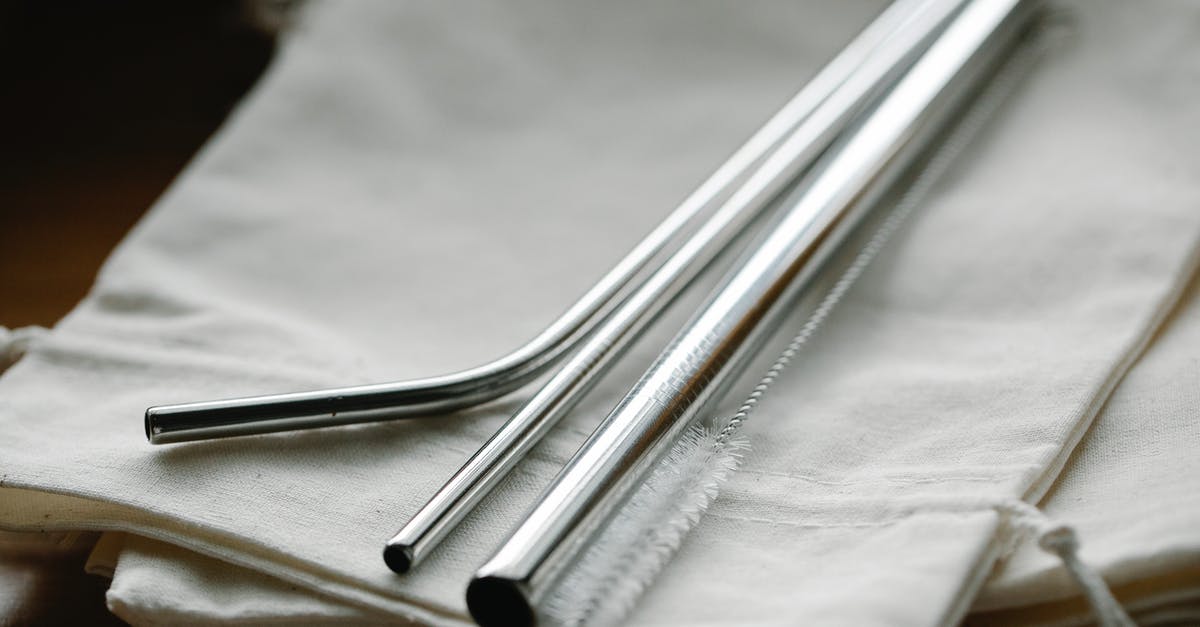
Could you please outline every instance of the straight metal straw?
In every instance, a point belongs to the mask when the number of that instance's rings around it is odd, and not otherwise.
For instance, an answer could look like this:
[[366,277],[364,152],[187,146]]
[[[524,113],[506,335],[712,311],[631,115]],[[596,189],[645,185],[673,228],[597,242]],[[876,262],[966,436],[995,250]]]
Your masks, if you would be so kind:
[[973,0],[871,114],[816,170],[777,227],[740,263],[570,461],[499,550],[479,569],[466,594],[471,615],[482,625],[514,625],[535,623],[540,603],[648,469],[732,377],[765,338],[789,303],[842,238],[906,167],[1002,55],[1027,20],[1034,0]]
[[743,178],[860,63],[877,44],[925,0],[898,0],[840,55],[767,122],[581,298],[534,339],[510,353],[491,362],[459,372],[421,379],[300,392],[154,406],[145,411],[145,434],[152,445],[331,426],[446,413],[490,401],[515,390],[547,371],[572,349],[580,344],[615,306],[616,298],[688,223],[726,197],[734,184]]
[[412,568],[444,537],[565,414],[569,412],[624,351],[675,298],[695,279],[709,262],[770,205],[772,201],[830,145],[852,118],[900,74],[959,5],[962,0],[928,0],[917,6],[907,6],[908,14],[890,26],[890,33],[873,27],[864,32],[872,37],[882,35],[882,41],[870,49],[830,92],[825,87],[835,81],[818,81],[813,88],[825,96],[766,161],[699,230],[622,304],[552,378],[494,435],[384,547],[384,559],[391,569],[402,574]]

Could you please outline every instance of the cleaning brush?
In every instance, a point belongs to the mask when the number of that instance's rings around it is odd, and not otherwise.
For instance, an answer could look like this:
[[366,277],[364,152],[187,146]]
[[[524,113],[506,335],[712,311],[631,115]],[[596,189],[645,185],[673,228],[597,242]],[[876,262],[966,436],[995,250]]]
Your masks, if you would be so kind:
[[557,625],[607,625],[616,623],[631,609],[644,590],[668,561],[717,495],[721,485],[736,468],[749,444],[745,439],[732,437],[737,429],[729,424],[719,430],[700,425],[689,428],[657,466],[648,480],[640,487],[549,597],[545,614]]
[[931,189],[978,133],[1042,51],[1044,38],[1034,36],[1031,42],[1017,49],[932,155],[926,165],[863,246],[735,412],[712,426],[701,423],[690,426],[584,553],[577,563],[550,594],[545,604],[545,615],[556,624],[568,625],[612,625],[626,616],[719,494],[722,484],[735,472],[751,443],[737,434],[765,396],[890,239],[928,195]]
[[802,294],[809,291],[829,259],[842,254],[844,242],[897,183],[969,103],[1024,35],[1040,4],[1035,0],[971,0],[879,103],[828,153],[796,190],[796,198],[726,276],[546,488],[504,542],[476,572],[467,589],[468,610],[481,625],[545,623],[545,604],[550,594],[682,434],[719,399]]

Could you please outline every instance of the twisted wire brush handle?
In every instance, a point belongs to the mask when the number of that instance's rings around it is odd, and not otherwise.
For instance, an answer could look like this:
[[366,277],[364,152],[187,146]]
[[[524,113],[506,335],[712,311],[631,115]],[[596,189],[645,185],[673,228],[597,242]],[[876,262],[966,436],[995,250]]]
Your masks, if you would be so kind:
[[877,199],[892,185],[1015,42],[1033,13],[1036,0],[972,0],[862,124],[825,158],[775,229],[739,264],[569,462],[506,541],[477,572],[467,590],[467,606],[480,625],[536,623],[546,598],[652,465],[732,379],[773,328],[786,307]]
[[[792,130],[778,149],[745,181],[696,233],[638,288],[564,364],[385,545],[383,556],[386,564],[396,572],[405,573],[426,555],[483,497],[496,487],[511,468],[567,414],[660,314],[700,275],[713,258],[759,217],[775,206],[774,202],[801,173],[806,172],[861,111],[890,85],[959,5],[961,0],[929,0],[907,15],[859,65],[852,67],[842,82]],[[814,89],[825,90],[819,82]]]
[[1048,49],[1053,38],[1047,37],[1048,17],[1042,17],[1032,31],[1029,44],[1022,44],[927,159],[922,158],[918,173],[893,205],[888,203],[866,241],[793,336],[732,415],[692,424],[649,474],[552,591],[543,607],[551,625],[618,625],[699,522],[752,447],[750,441],[736,436],[745,422],[751,418],[760,403],[846,295],[889,240],[927,198],[934,184],[942,178],[1031,68]]

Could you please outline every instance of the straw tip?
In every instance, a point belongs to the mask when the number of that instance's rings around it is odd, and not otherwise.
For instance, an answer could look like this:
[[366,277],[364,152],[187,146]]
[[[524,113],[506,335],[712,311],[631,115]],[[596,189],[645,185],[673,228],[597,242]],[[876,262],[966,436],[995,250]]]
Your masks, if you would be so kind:
[[531,626],[535,624],[533,609],[516,583],[509,579],[492,576],[474,578],[467,587],[466,600],[470,614],[481,627],[487,627],[503,625],[516,626]]
[[413,560],[414,556],[412,547],[404,544],[394,544],[390,543],[384,546],[383,555],[384,562],[391,570],[399,574],[407,573],[413,565]]
[[154,435],[158,408],[156,407],[150,407],[145,410],[144,421],[145,434],[148,442],[152,444],[156,443]]

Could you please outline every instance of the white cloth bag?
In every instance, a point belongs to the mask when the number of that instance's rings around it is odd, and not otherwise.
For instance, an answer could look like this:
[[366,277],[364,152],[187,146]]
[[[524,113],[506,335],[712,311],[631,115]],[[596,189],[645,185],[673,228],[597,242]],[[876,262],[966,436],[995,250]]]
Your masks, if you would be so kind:
[[[133,622],[311,620],[461,622],[466,579],[647,361],[670,329],[651,337],[417,572],[402,578],[385,569],[380,545],[515,407],[514,399],[455,416],[156,448],[141,438],[141,412],[151,404],[397,379],[473,366],[522,342],[579,294],[880,8],[879,2],[812,7],[763,1],[737,4],[377,3],[313,4],[257,91],[109,261],[87,300],[0,378],[0,524],[14,529],[114,529],[93,564],[117,566],[109,604]],[[1199,228],[1194,82],[1196,8],[1173,3],[1080,3],[1075,4],[1076,35],[1043,61],[909,226],[894,240],[747,428],[754,451],[632,619],[643,623],[937,624],[961,619],[1000,552],[1008,504],[1045,493],[1111,390],[1174,303],[1193,266]]]
[[[1117,597],[1140,625],[1166,621],[1175,624],[1200,624],[1200,458],[1194,449],[1200,441],[1200,422],[1196,419],[1200,396],[1200,283],[1194,280],[1182,306],[1110,398],[1040,507],[1050,519],[1074,526],[1082,542],[1081,559],[1103,575]],[[1027,539],[992,577],[976,602],[972,625],[1086,624],[1090,613],[1079,597],[1079,591],[1056,559]]]

